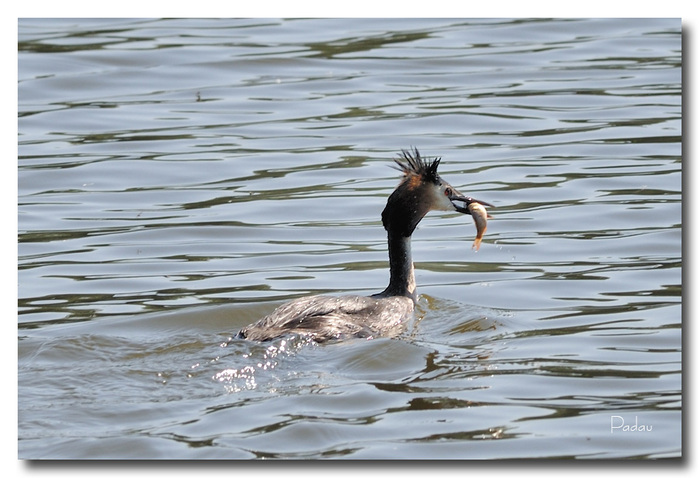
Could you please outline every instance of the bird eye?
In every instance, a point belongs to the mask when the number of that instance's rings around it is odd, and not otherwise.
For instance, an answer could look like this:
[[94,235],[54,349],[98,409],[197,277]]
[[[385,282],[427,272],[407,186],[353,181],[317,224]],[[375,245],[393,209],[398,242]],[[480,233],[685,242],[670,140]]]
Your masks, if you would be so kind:
[[448,197],[452,195],[452,191],[450,187],[446,188],[444,192],[445,196],[449,196]]

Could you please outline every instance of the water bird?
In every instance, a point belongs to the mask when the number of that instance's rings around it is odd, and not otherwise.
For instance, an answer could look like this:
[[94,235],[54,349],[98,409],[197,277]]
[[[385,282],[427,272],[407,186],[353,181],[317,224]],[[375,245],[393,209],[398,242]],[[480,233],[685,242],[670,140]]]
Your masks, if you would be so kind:
[[344,296],[330,296],[316,295],[299,298],[280,306],[270,314],[253,324],[246,326],[238,332],[237,338],[259,341],[265,341],[292,334],[306,336],[318,342],[351,338],[371,338],[383,336],[393,336],[401,332],[412,317],[417,297],[411,250],[411,236],[419,223],[430,210],[453,211],[470,215],[470,204],[488,206],[492,204],[463,195],[440,177],[437,171],[441,158],[430,160],[423,159],[417,149],[401,151],[394,167],[403,173],[401,181],[389,197],[381,216],[383,225],[387,233],[390,275],[389,284],[382,292],[369,296],[350,295]]

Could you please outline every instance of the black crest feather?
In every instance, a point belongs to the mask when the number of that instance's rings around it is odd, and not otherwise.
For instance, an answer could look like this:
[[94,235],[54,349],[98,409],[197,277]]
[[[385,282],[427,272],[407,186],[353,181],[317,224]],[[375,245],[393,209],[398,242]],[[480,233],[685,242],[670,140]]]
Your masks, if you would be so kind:
[[406,175],[416,175],[421,176],[424,180],[439,184],[439,176],[437,171],[441,158],[436,158],[431,161],[423,159],[415,146],[412,150],[402,150],[399,158],[394,160],[398,166],[398,170],[402,171]]

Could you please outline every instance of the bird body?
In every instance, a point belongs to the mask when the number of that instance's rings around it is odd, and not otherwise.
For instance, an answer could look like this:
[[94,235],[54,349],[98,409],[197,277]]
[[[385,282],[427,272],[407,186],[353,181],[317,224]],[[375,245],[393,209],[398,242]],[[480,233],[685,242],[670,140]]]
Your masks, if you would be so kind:
[[328,296],[317,295],[298,298],[279,307],[269,315],[252,325],[241,330],[243,337],[250,340],[262,341],[292,333],[308,336],[319,342],[331,339],[362,338],[371,338],[396,335],[404,329],[407,321],[411,319],[414,309],[414,301],[407,297],[398,296],[379,298],[355,295],[343,296]]

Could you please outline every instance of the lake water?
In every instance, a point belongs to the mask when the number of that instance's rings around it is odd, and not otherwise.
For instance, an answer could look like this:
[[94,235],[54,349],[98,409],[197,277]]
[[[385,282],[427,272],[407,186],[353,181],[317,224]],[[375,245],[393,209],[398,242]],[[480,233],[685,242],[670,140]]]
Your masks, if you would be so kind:
[[[681,19],[405,19],[19,20],[18,137],[18,446],[20,458],[339,459],[672,458],[681,457],[681,285],[682,191]],[[285,300],[309,294],[370,294],[388,284],[386,238],[379,216],[400,175],[390,165],[401,149],[416,146],[426,157],[442,156],[441,175],[464,193],[495,204],[481,250],[471,251],[475,228],[469,217],[447,212],[428,214],[412,238],[420,300],[415,320],[402,336],[316,345],[295,338],[263,344],[230,339],[239,328],[267,314]]]

